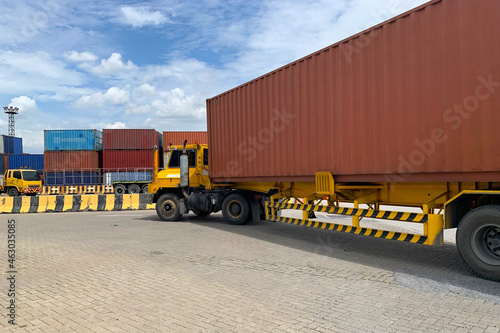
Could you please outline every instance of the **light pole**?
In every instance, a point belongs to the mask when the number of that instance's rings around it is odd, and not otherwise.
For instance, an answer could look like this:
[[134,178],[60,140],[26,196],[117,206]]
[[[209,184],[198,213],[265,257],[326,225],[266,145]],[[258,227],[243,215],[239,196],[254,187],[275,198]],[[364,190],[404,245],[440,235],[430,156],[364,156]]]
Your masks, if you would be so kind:
[[15,124],[14,115],[17,114],[18,114],[19,108],[17,107],[7,106],[9,107],[4,107],[4,112],[9,115],[8,124],[8,135],[11,136],[15,136]]

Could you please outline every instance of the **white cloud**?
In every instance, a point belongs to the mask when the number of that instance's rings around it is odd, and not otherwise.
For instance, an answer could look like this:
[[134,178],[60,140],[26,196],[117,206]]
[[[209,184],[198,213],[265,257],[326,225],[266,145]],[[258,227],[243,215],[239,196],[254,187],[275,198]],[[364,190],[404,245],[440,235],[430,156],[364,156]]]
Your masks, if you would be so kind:
[[124,129],[128,128],[125,123],[121,122],[116,122],[112,124],[107,124],[102,127],[105,129]]
[[38,109],[38,107],[35,100],[29,97],[25,96],[20,96],[11,99],[9,106],[18,107],[19,109],[18,113],[15,117],[17,122],[31,122],[35,118],[35,114]]
[[26,96],[20,96],[12,99],[10,104],[8,105],[10,106],[14,106],[19,108],[20,113],[24,112],[33,111],[37,109],[36,101]]
[[99,92],[93,94],[80,97],[75,103],[75,107],[82,108],[87,107],[109,105],[115,105],[124,104],[128,102],[130,98],[130,91],[127,89],[123,89],[116,87],[110,87],[105,93]]
[[154,111],[155,109],[155,116],[159,118],[164,118],[168,117],[177,118],[189,118],[204,119],[206,114],[205,103],[205,97],[199,94],[186,94],[185,91],[180,88],[175,88],[170,91],[162,93],[163,98],[152,101],[151,106]]
[[129,59],[125,64],[122,60],[122,57],[120,53],[112,53],[108,59],[102,59],[99,65],[93,65],[86,63],[82,64],[81,68],[85,69],[93,73],[98,75],[105,76],[117,74],[124,71],[128,71],[133,70],[137,68],[136,64],[135,66]]
[[143,84],[137,89],[138,93],[139,94],[144,96],[153,95],[156,93],[155,87],[151,85],[146,83],[147,84]]
[[83,84],[86,80],[83,74],[66,68],[66,63],[54,59],[48,52],[34,52],[36,53],[7,51],[5,52],[0,52],[0,91],[4,94],[30,94],[44,92],[56,92],[60,86],[77,86]]
[[99,58],[98,57],[92,53],[87,51],[83,52],[78,52],[73,50],[64,53],[64,57],[69,60],[75,62],[91,62],[95,61]]
[[129,104],[128,106],[127,104],[127,109],[126,113],[129,114],[145,114],[150,112],[151,110],[151,106],[147,105],[142,105],[138,106],[135,104]]
[[121,7],[121,11],[122,15],[121,21],[126,24],[131,25],[134,27],[141,27],[151,25],[160,25],[168,21],[167,17],[164,16],[161,12],[157,11],[150,11],[143,7],[127,7]]

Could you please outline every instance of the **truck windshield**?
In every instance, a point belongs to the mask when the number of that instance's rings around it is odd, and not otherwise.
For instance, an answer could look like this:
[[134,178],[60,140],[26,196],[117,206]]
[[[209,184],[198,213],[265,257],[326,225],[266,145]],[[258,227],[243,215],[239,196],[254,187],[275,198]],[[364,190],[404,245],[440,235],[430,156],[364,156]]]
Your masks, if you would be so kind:
[[22,171],[23,179],[26,181],[36,181],[41,180],[40,176],[39,175],[36,171]]
[[[168,166],[170,168],[176,168],[180,167],[180,157],[183,151],[177,150],[171,152],[171,157]],[[187,150],[189,165],[189,167],[196,167],[196,150],[190,149]]]

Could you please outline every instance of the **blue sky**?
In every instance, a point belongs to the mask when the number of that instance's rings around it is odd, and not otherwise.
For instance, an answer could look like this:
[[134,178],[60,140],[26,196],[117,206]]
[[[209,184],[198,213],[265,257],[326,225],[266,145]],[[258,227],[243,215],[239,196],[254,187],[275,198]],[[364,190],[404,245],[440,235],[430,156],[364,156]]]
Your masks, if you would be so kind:
[[[426,2],[422,0],[280,0],[253,1],[191,0],[132,1],[94,0],[78,2],[64,0],[0,1],[0,106],[16,106],[21,109],[16,118],[16,136],[23,136],[25,153],[43,153],[43,129],[155,128],[159,131],[176,130],[206,130],[205,100],[216,95]],[[0,134],[7,134],[7,115],[0,116]]]

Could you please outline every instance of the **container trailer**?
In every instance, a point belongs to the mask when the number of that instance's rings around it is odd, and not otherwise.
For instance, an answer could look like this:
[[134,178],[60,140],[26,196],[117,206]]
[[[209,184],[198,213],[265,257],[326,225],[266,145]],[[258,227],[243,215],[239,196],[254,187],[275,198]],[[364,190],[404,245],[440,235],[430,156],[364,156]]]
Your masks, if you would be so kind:
[[[500,282],[500,155],[495,153],[500,137],[497,125],[500,121],[500,42],[496,32],[500,30],[500,2],[495,0],[435,0],[217,96],[207,100],[208,145],[196,144],[168,147],[165,170],[159,171],[156,154],[153,181],[148,188],[160,219],[173,222],[190,211],[202,217],[219,210],[230,224],[241,224],[262,219],[425,245],[443,245],[443,230],[457,228],[456,243],[462,258],[480,276]],[[368,228],[360,225],[363,218],[410,222],[422,227],[422,233],[415,234]],[[351,224],[320,222],[312,216],[315,211],[352,216]],[[283,209],[302,210],[302,220],[279,215]],[[382,205],[399,206],[399,211],[384,210]],[[289,198],[297,198],[300,203],[290,203]]]

